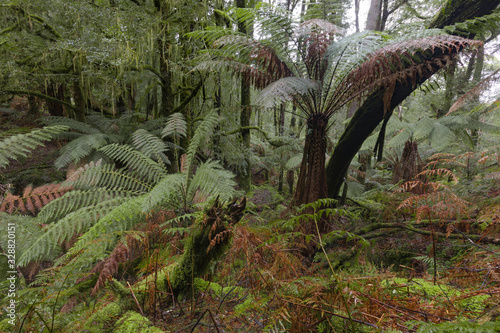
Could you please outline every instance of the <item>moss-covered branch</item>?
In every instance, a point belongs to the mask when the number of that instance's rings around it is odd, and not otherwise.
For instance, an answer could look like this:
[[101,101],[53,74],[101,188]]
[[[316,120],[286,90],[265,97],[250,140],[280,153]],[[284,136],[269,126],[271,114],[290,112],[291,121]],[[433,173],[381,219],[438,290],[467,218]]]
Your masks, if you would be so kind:
[[[324,238],[325,248],[332,248],[337,242],[345,240],[351,235],[355,235],[360,236],[366,239],[370,239],[388,236],[393,233],[394,229],[404,230],[424,235],[434,235],[438,237],[453,239],[464,239],[468,238],[472,241],[500,245],[500,238],[470,234],[450,234],[420,229],[429,226],[432,222],[426,222],[415,224],[408,222],[403,223],[373,223],[356,229],[350,232],[350,234],[342,234],[331,236],[327,238]],[[384,229],[390,229],[386,231],[379,231]]]
[[21,90],[0,90],[0,94],[8,94],[21,95],[37,97],[52,102],[61,104],[69,108],[75,112],[76,114],[80,114],[85,112],[85,111],[78,108],[65,101],[49,96],[45,94],[33,91]]

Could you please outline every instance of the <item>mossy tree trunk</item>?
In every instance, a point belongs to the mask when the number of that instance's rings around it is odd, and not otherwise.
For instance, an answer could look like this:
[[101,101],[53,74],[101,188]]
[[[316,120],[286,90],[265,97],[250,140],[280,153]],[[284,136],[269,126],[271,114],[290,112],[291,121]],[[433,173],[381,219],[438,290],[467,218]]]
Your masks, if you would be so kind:
[[203,218],[195,222],[192,228],[192,235],[188,241],[183,255],[179,263],[170,275],[166,284],[171,287],[171,290],[166,290],[177,296],[182,293],[189,293],[195,278],[207,272],[211,264],[216,260],[220,258],[225,251],[230,240],[231,233],[228,227],[238,222],[241,218],[246,205],[246,200],[244,197],[240,203],[234,201],[223,207],[217,199],[210,209],[204,214]]
[[[357,110],[341,137],[332,154],[326,169],[328,192],[328,197],[337,197],[351,161],[357,153],[365,140],[385,117],[390,115],[393,109],[415,90],[418,86],[427,80],[431,75],[418,76],[415,84],[411,82],[399,83],[397,84],[389,106],[389,111],[384,110],[384,89],[380,88],[371,93],[364,102]],[[483,16],[490,13],[500,4],[500,0],[448,0],[444,7],[437,15],[428,28],[439,28],[476,17]]]
[[[251,114],[251,91],[249,82],[246,77],[242,76],[240,85],[241,89],[240,104],[241,102],[240,125],[242,127],[241,134],[243,147],[248,151],[245,157],[246,170],[240,174],[239,181],[241,188],[246,191],[249,191],[251,187],[251,168],[249,155],[251,134],[249,129],[245,129],[250,126]],[[238,32],[246,34],[250,34],[251,32],[243,22],[238,22]],[[245,8],[246,4],[246,0],[236,0],[236,7],[241,8]]]

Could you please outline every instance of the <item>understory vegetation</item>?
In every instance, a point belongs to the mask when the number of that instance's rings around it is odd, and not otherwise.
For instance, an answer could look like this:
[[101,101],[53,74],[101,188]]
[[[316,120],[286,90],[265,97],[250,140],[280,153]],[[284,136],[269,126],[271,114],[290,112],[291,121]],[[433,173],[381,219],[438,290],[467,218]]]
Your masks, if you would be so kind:
[[359,23],[360,1],[281,1],[270,3],[177,0],[171,1],[14,1],[0,5],[0,56],[0,94],[0,332],[421,332],[500,332],[500,100],[498,95],[500,0],[372,1],[364,32]]

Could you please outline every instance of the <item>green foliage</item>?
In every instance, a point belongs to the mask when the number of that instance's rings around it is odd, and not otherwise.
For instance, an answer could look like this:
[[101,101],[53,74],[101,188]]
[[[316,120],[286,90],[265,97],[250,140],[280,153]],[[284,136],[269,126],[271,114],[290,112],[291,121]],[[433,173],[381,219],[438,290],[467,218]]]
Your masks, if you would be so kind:
[[27,157],[29,153],[39,147],[44,145],[44,142],[52,140],[56,137],[56,135],[69,129],[67,126],[59,125],[52,126],[47,126],[43,128],[34,130],[28,133],[15,135],[7,138],[0,141],[0,169],[9,165],[9,159],[14,159],[16,160],[22,157]]
[[430,323],[424,323],[417,331],[417,333],[477,333],[494,333],[499,331],[500,327],[500,323],[496,322],[488,322],[481,324],[474,323],[468,322],[447,322],[438,324]]

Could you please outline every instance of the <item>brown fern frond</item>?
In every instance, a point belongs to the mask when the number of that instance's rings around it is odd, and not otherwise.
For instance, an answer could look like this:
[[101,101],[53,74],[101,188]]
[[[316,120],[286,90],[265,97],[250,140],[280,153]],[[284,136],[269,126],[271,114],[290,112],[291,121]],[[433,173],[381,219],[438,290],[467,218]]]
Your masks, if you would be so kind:
[[17,211],[23,214],[30,214],[35,215],[47,204],[58,197],[71,190],[71,187],[65,186],[63,188],[62,184],[49,184],[34,188],[31,185],[26,187],[23,191],[23,196],[21,197],[8,194],[4,199],[0,207],[0,211],[3,211],[12,214]]
[[416,176],[420,177],[424,176],[431,177],[437,177],[435,176],[444,177],[442,176],[448,177],[448,179],[455,181],[459,180],[458,179],[452,171],[448,169],[442,168],[437,168],[439,169],[435,169],[425,170],[421,172]]
[[500,69],[498,69],[485,78],[481,80],[478,84],[464,94],[452,105],[448,111],[445,116],[447,116],[453,112],[457,110],[462,106],[469,100],[473,98],[478,96],[481,92],[489,87],[493,83],[491,82],[497,81],[500,77]]
[[347,82],[352,83],[351,91],[358,92],[369,91],[378,86],[384,86],[388,89],[384,98],[384,102],[388,102],[392,98],[393,88],[397,82],[411,82],[415,85],[418,78],[429,77],[442,68],[446,67],[453,61],[457,54],[467,47],[479,47],[483,42],[465,39],[457,36],[436,36],[415,40],[411,40],[393,44],[378,50],[364,63],[357,69],[350,73]]
[[106,281],[110,280],[118,273],[120,264],[125,263],[138,257],[142,251],[144,244],[144,240],[148,237],[135,237],[131,234],[126,236],[126,243],[119,242],[107,259],[98,263],[90,272],[90,275],[100,271],[96,284],[92,290],[91,295],[95,295],[101,288],[105,286]]

